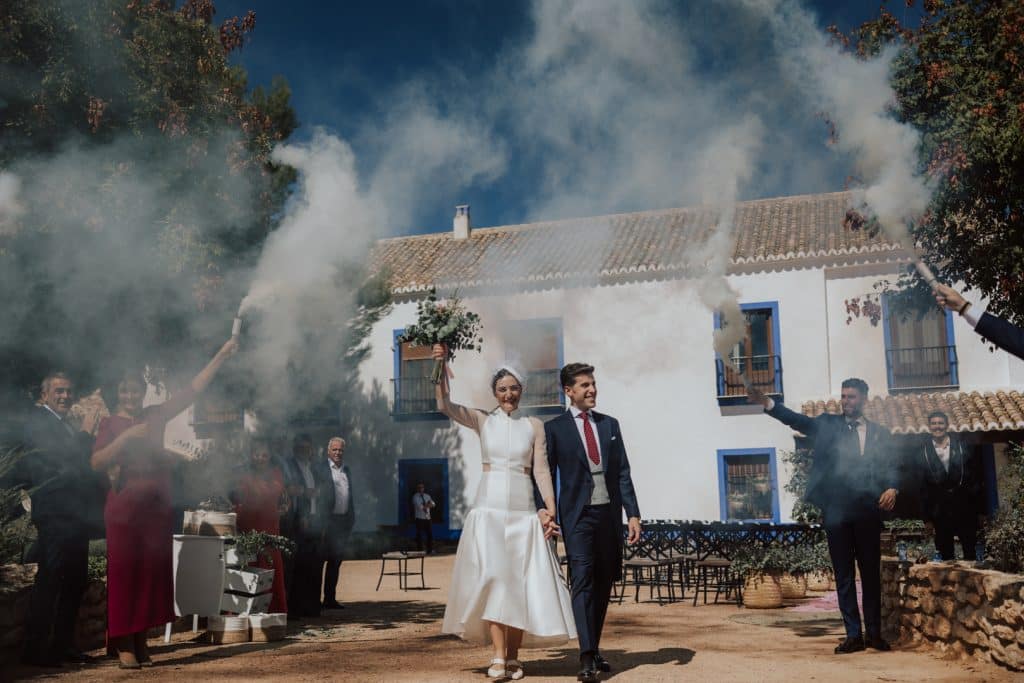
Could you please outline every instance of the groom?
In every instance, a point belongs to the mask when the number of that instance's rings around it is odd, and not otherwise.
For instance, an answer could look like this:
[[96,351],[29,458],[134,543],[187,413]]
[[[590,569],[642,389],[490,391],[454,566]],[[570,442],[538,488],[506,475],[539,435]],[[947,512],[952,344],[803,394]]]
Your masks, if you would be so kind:
[[[641,537],[640,514],[618,421],[614,418],[594,411],[597,392],[593,366],[574,362],[561,368],[560,383],[571,402],[569,410],[544,424],[548,458],[553,480],[560,481],[558,512],[569,564],[573,612],[579,637],[581,669],[577,677],[580,682],[598,681],[598,670],[608,672],[612,667],[599,653],[600,638],[613,583],[621,577],[622,538],[621,517],[624,508],[628,519],[628,543],[633,544]],[[554,528],[555,523],[538,499],[539,516],[546,530]]]

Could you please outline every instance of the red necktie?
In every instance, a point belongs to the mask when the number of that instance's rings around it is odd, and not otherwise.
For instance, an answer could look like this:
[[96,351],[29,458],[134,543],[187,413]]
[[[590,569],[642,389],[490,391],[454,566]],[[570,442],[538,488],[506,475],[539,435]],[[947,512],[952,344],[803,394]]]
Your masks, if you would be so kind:
[[588,412],[582,412],[577,416],[583,420],[583,428],[585,439],[586,450],[589,458],[595,465],[600,465],[600,456],[596,439],[588,417]]

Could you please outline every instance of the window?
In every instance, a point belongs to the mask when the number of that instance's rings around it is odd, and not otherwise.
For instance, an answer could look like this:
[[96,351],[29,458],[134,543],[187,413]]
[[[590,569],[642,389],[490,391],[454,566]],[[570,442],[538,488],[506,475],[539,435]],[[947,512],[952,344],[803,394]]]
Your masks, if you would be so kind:
[[434,385],[430,382],[430,376],[433,366],[432,351],[430,346],[414,346],[409,343],[399,343],[398,337],[404,332],[404,328],[393,331],[394,347],[393,414],[402,415],[437,413]]
[[524,320],[506,321],[502,326],[506,360],[526,374],[526,390],[519,404],[524,408],[556,408],[560,411],[564,406],[564,393],[561,389],[559,375],[562,364],[562,325],[560,319],[530,319]]
[[718,451],[720,507],[722,521],[780,521],[775,450],[775,448],[758,450],[730,449]]
[[[746,318],[747,332],[744,339],[733,348],[727,360],[716,356],[716,380],[719,399],[745,398],[747,392],[740,376],[744,372],[752,384],[768,394],[779,395],[783,394],[778,307],[777,302],[741,304],[741,310]],[[720,315],[715,314],[715,329],[719,329],[722,323]]]
[[882,296],[882,303],[888,384],[890,391],[953,388],[958,386],[958,363],[953,333],[952,314],[933,309],[922,315],[911,313],[904,315],[891,312],[886,297]]

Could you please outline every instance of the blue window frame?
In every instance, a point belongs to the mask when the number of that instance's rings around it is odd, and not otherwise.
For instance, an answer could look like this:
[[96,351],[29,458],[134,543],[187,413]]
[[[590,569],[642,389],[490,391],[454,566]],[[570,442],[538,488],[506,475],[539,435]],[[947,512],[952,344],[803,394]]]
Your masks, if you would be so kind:
[[[715,352],[717,396],[720,404],[745,403],[747,393],[739,375],[742,370],[754,385],[766,393],[783,397],[783,382],[779,306],[777,300],[742,304],[740,308],[749,324],[749,332],[741,343],[736,346],[728,359],[724,359]],[[722,316],[717,311],[714,315],[714,330],[722,328]]]
[[462,531],[450,529],[449,462],[447,458],[412,458],[398,460],[398,499],[397,520],[400,527],[404,528],[407,536],[415,537],[412,508],[412,499],[417,483],[422,482],[426,485],[426,489],[437,505],[431,523],[434,539],[457,539]]
[[888,389],[892,392],[957,388],[959,386],[958,365],[952,312],[933,310],[922,316],[911,314],[906,318],[892,313],[887,295],[881,298]]
[[724,521],[767,522],[781,522],[780,514],[776,457],[776,448],[770,447],[757,449],[718,449],[717,454],[719,487],[720,517]]

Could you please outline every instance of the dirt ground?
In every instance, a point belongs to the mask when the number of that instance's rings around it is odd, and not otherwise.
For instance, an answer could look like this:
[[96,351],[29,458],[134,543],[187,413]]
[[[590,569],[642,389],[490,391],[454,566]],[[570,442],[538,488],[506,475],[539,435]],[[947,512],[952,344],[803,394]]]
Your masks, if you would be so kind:
[[[426,558],[426,590],[399,591],[395,577],[387,577],[379,592],[374,591],[381,563],[372,561],[345,562],[338,597],[346,607],[300,624],[291,623],[287,640],[266,644],[208,645],[189,631],[174,635],[169,645],[157,638],[151,641],[155,667],[139,671],[123,671],[110,659],[72,669],[54,670],[15,668],[0,673],[0,678],[12,680],[53,679],[64,681],[357,681],[485,681],[489,651],[440,633],[453,555]],[[740,609],[730,605],[659,604],[628,601],[611,607],[601,649],[615,669],[603,679],[624,683],[631,681],[916,681],[1022,681],[1024,674],[1014,674],[993,665],[943,660],[932,652],[900,649],[885,654],[872,651],[842,656],[831,654],[842,633],[838,613]],[[555,649],[522,651],[528,681],[575,681],[578,653],[571,644]]]

